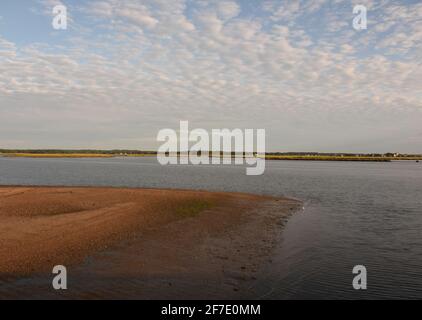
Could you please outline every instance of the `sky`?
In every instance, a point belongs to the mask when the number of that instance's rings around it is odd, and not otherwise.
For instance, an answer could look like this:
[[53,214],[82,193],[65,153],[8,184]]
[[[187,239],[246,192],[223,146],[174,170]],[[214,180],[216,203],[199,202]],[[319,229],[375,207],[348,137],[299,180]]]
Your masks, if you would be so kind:
[[[62,0],[5,0],[0,2],[0,148],[95,148],[102,149],[123,148],[155,150],[160,143],[156,141],[158,131],[165,128],[178,129],[180,121],[188,120],[191,128],[217,129],[221,128],[266,129],[267,151],[370,152],[422,153],[422,0],[395,1],[299,0],[293,1],[223,0],[219,1],[191,0]],[[68,26],[66,30],[55,30],[52,25],[54,7],[59,4],[67,6]],[[367,7],[367,30],[356,30],[353,26],[355,4]]]

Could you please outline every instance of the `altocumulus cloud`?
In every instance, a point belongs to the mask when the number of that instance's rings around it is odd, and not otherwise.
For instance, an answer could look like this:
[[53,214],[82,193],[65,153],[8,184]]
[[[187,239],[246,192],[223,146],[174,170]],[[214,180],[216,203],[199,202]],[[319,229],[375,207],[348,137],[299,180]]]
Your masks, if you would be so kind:
[[[48,0],[27,4],[0,5],[0,147],[80,147],[152,149],[156,147],[155,136],[159,129],[167,127],[176,128],[180,120],[189,120],[192,126],[206,128],[266,128],[267,144],[270,150],[360,151],[380,151],[421,152],[422,89],[420,85],[422,78],[422,3],[415,1],[261,1],[143,0],[59,1]],[[65,31],[54,31],[51,26],[51,9],[56,4],[66,4],[69,14],[69,28]],[[354,4],[364,4],[368,9],[368,30],[357,31],[352,28]]]

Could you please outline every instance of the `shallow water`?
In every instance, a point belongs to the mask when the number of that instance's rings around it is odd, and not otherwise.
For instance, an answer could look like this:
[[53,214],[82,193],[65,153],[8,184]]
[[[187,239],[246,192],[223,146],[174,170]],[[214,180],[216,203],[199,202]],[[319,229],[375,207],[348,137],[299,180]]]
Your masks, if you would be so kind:
[[[290,219],[282,236],[282,240],[271,265],[265,272],[265,280],[260,282],[253,291],[260,294],[254,297],[277,299],[292,298],[422,298],[422,164],[413,162],[372,163],[366,162],[317,162],[295,161],[268,161],[264,176],[246,176],[244,166],[160,166],[154,158],[68,159],[46,159],[0,158],[0,185],[52,185],[75,186],[100,186],[199,189],[215,191],[234,191],[292,197],[304,200],[305,210]],[[352,270],[354,265],[365,265],[368,272],[368,290],[357,291],[352,288]]]

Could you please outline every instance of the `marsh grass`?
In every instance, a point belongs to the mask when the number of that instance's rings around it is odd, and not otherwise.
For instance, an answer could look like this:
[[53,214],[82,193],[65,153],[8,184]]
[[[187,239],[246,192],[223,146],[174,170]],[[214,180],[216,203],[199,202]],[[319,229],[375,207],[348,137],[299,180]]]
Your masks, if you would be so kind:
[[178,216],[183,218],[194,217],[196,216],[203,211],[212,208],[214,205],[213,201],[207,200],[197,199],[193,199],[183,203],[176,208],[176,213]]
[[[13,150],[9,151],[0,150],[0,156],[5,157],[28,158],[100,158],[123,157],[153,157],[157,155],[155,152],[138,152],[140,153],[133,152],[129,153],[106,151],[108,152],[103,151],[89,150],[89,152],[85,152],[82,150],[76,150],[73,152],[67,150],[60,152],[59,150],[47,151],[42,150],[38,151],[36,150],[32,152],[29,149],[28,152],[22,152]],[[422,161],[422,156],[418,155],[402,155],[394,157],[386,156],[351,155],[300,155],[290,154],[286,155],[266,154],[264,159],[271,160],[298,160],[321,161],[358,161],[381,162],[386,162],[402,160],[413,161]],[[260,158],[264,158],[263,156],[257,156]]]
[[104,154],[76,154],[78,153],[73,154],[69,153],[69,154],[65,153],[55,154],[46,154],[26,153],[8,153],[4,154],[0,154],[5,157],[27,158],[109,158],[114,157],[114,155]]
[[399,157],[380,157],[358,156],[332,156],[310,155],[268,155],[264,158],[267,160],[297,160],[320,161],[354,161],[377,162],[386,162],[402,160],[413,160],[413,161],[422,159],[421,157],[407,157],[403,156]]
[[146,153],[140,153],[138,154],[131,154],[123,155],[126,157],[156,157],[156,154]]

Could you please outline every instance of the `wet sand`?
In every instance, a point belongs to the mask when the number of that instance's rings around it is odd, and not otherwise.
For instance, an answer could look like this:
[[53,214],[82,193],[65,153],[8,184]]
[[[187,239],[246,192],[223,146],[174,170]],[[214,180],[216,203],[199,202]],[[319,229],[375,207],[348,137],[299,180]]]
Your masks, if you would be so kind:
[[[127,299],[220,299],[253,298],[253,288],[261,268],[271,261],[272,251],[279,240],[279,235],[286,220],[301,204],[296,200],[257,196],[247,194],[173,190],[96,188],[21,187],[0,187],[0,299]],[[51,285],[52,270],[55,265],[66,265],[68,273],[68,291],[54,291]]]

